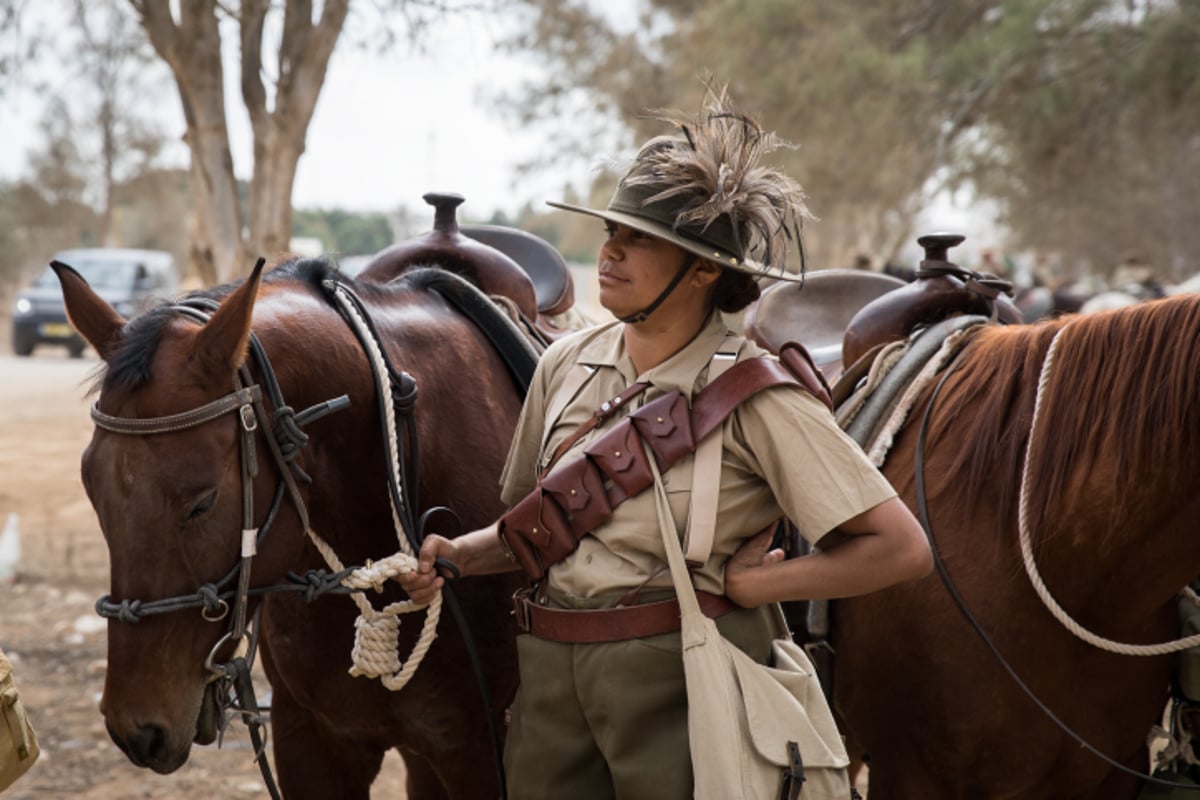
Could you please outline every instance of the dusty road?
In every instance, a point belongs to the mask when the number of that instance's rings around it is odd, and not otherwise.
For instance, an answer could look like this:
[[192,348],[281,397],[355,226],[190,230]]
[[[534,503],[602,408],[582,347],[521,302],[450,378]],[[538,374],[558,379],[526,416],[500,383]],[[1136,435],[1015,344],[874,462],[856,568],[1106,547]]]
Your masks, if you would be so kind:
[[[94,601],[108,589],[107,551],[79,479],[79,458],[92,433],[85,394],[98,362],[93,359],[71,360],[50,348],[24,360],[0,355],[0,527],[12,518],[19,527],[22,555],[14,581],[0,584],[0,645],[14,662],[18,685],[36,728],[43,753],[31,771],[3,793],[4,800],[45,800],[52,799],[108,800],[267,797],[243,726],[234,722],[222,748],[195,747],[187,764],[173,775],[161,776],[131,765],[109,739],[97,708],[106,669],[104,623],[93,611]],[[402,764],[391,755],[373,793],[379,798],[405,798]]]

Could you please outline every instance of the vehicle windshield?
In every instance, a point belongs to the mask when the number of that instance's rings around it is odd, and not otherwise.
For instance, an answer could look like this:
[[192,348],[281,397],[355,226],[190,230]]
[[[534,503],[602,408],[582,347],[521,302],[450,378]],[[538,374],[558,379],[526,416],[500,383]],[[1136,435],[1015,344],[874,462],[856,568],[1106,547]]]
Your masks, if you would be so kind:
[[[77,259],[68,264],[82,275],[89,285],[97,289],[127,289],[133,286],[140,264],[135,261],[126,261],[107,259]],[[52,269],[48,267],[36,281],[35,286],[53,288],[58,287],[59,283]]]

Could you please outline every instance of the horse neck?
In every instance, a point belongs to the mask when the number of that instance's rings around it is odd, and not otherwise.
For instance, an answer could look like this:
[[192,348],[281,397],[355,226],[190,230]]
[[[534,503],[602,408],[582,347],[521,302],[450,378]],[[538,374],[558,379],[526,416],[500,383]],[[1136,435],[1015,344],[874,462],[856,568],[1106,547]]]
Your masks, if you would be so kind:
[[[1028,526],[1035,559],[1050,586],[1059,587],[1064,604],[1136,615],[1166,605],[1183,584],[1200,573],[1200,540],[1194,525],[1200,502],[1200,393],[1194,376],[1200,373],[1200,358],[1193,343],[1200,334],[1200,315],[1195,302],[1076,318],[1060,340],[1040,402],[1029,469]],[[996,532],[998,545],[1013,558],[1012,568],[1021,571],[1017,549],[1019,492],[1037,389],[1051,341],[1065,323],[988,330],[967,350],[958,381],[950,383],[938,415],[944,433],[940,445],[931,441],[930,489],[957,498],[964,527]]]
[[[416,380],[415,422],[419,447],[420,497],[407,499],[416,514],[432,505],[453,505],[467,526],[483,526],[502,511],[498,497],[498,477],[520,402],[504,369],[476,330],[438,300],[420,292],[366,293],[363,299],[393,366]],[[347,322],[331,307],[320,314],[305,314],[301,325],[289,315],[274,318],[267,307],[260,336],[275,368],[286,401],[297,410],[342,394],[349,396],[351,407],[311,424],[301,465],[314,477],[308,492],[312,528],[348,559],[377,558],[395,550],[397,539],[387,493],[388,470],[392,469],[370,361]],[[494,434],[481,433],[481,425],[494,429]]]
[[1195,376],[1200,363],[1194,343],[1200,334],[1200,317],[1195,300],[1153,305],[1074,321],[1059,337],[1043,387],[1028,476],[1031,487],[1031,532],[1047,557],[1061,546],[1063,571],[1096,580],[1091,605],[1140,614],[1171,601],[1175,593],[1200,572],[1200,539],[1195,522],[1200,506],[1200,391]]

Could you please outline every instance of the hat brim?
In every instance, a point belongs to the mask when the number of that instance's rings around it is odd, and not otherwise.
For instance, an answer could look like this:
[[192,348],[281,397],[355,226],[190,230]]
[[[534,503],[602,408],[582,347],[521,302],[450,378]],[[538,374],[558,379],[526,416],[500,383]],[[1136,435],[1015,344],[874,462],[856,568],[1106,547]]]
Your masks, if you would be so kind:
[[545,201],[552,207],[588,215],[626,226],[639,231],[670,242],[692,253],[725,267],[757,277],[796,283],[802,283],[804,279],[802,275],[786,272],[777,267],[769,267],[751,259],[738,259],[734,254],[717,250],[710,245],[688,237],[677,230],[651,219],[619,211],[594,209],[567,203]]

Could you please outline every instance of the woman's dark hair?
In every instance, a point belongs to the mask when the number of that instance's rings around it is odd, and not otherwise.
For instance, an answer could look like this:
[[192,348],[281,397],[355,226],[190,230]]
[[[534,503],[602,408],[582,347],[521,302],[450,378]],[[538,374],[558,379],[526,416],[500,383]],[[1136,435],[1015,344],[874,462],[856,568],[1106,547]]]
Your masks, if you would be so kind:
[[722,269],[721,273],[714,284],[713,301],[718,310],[728,313],[735,313],[744,309],[760,297],[760,288],[756,277],[748,273],[732,269]]

